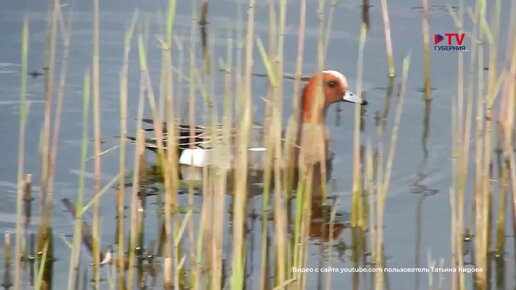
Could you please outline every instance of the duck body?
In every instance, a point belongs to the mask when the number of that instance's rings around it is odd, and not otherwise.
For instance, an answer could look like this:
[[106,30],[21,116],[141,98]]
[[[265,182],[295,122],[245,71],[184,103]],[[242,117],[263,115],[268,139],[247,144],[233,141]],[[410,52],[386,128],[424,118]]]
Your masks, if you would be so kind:
[[[324,122],[327,108],[331,105],[338,102],[349,102],[364,105],[368,103],[349,91],[346,78],[337,71],[330,70],[318,73],[311,77],[303,90],[297,134],[294,138],[293,154],[281,160],[281,164],[285,167],[293,161],[296,167],[302,162],[308,165],[324,164],[330,160],[330,134]],[[213,166],[229,169],[235,169],[235,160],[238,147],[236,127],[231,128],[229,142],[223,142],[222,137],[223,128],[219,125],[214,127],[198,126],[192,126],[180,124],[176,127],[178,154],[178,163],[182,166],[192,166],[196,167]],[[248,170],[263,170],[266,165],[266,133],[264,127],[259,124],[254,123],[250,126],[248,149]],[[156,152],[158,146],[155,138],[146,140],[145,147]],[[163,134],[164,148],[166,143],[168,134],[164,130]],[[145,123],[153,123],[153,120],[145,119]]]

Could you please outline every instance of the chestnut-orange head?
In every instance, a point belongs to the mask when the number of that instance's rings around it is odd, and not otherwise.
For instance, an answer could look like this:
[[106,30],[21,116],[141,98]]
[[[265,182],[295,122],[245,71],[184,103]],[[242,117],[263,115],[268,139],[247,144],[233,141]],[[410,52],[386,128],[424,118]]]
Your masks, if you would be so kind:
[[[344,102],[357,103],[365,106],[368,103],[359,96],[348,90],[348,83],[346,77],[339,72],[334,70],[326,70],[312,76],[308,81],[303,90],[301,110],[301,122],[306,123],[323,123],[324,121],[326,110],[330,105],[339,102]],[[322,90],[318,95],[318,81]],[[324,99],[317,99],[318,97]]]

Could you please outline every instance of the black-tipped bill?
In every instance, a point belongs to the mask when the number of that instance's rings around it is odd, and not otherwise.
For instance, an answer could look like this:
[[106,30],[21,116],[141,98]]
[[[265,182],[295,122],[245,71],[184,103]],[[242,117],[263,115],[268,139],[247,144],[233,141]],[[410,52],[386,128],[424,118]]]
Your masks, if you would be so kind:
[[345,102],[356,103],[363,105],[367,105],[368,102],[360,97],[360,96],[350,91],[346,91],[344,95],[342,100]]

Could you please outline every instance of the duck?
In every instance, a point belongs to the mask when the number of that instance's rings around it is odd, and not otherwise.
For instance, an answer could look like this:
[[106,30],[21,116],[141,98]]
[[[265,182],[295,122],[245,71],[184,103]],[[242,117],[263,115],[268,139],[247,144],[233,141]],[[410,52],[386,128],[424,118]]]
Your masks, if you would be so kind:
[[[368,105],[367,101],[350,90],[347,79],[343,74],[335,70],[325,70],[314,74],[307,81],[302,91],[298,126],[294,154],[296,165],[302,155],[304,164],[312,165],[328,161],[331,155],[329,131],[325,124],[325,119],[328,108],[332,105],[341,102],[362,105]],[[214,166],[225,167],[229,169],[236,169],[234,160],[236,155],[236,127],[231,128],[232,137],[230,144],[222,144],[213,140],[222,140],[222,125],[215,126],[215,132],[220,132],[220,136],[213,137],[213,127],[203,126],[193,126],[182,124],[176,124],[176,134],[178,150],[178,162],[180,166],[195,167]],[[264,170],[266,151],[264,126],[253,122],[249,131],[248,162],[249,170]],[[158,148],[156,137],[145,140],[145,148],[156,152]],[[167,135],[165,128],[163,135],[163,146],[166,147]],[[321,82],[322,94],[317,94],[318,82]],[[142,119],[144,123],[151,124],[155,122],[151,119]],[[313,142],[322,137],[322,142]],[[131,141],[135,142],[135,137],[129,137]],[[323,100],[316,100],[321,96]],[[145,131],[155,130],[150,128]],[[165,123],[162,128],[166,127]]]

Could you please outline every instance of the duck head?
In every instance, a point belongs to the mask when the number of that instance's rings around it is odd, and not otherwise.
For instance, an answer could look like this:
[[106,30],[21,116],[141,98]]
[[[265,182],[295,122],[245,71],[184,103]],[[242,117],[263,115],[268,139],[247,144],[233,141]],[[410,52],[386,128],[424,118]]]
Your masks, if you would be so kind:
[[[323,123],[325,118],[326,110],[329,106],[335,103],[342,102],[357,103],[357,104],[365,105],[368,103],[359,96],[348,90],[348,82],[344,75],[337,71],[333,70],[327,70],[316,74],[310,78],[304,88],[301,103],[301,123]],[[316,90],[321,89],[320,93]]]

